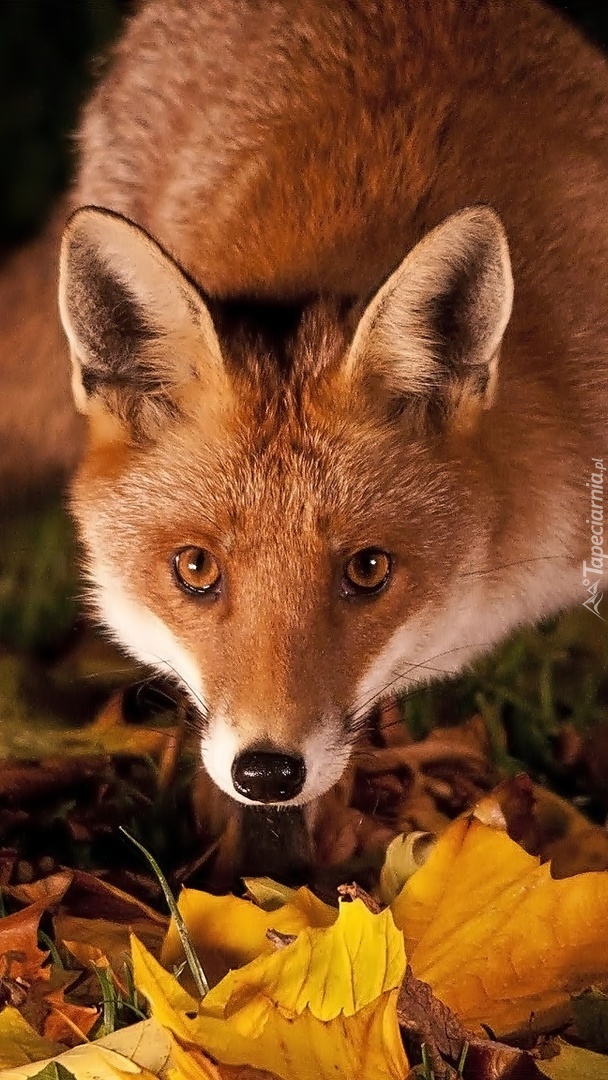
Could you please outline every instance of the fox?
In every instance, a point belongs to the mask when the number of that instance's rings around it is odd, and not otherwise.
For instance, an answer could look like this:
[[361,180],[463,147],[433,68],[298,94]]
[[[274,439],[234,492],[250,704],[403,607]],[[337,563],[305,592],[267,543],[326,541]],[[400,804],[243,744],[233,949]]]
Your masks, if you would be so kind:
[[[600,491],[608,457],[608,74],[604,57],[558,14],[536,0],[271,0],[145,0],[127,22],[109,67],[85,107],[77,134],[78,167],[68,204],[50,226],[57,257],[35,273],[45,277],[38,334],[30,334],[26,381],[55,384],[37,401],[58,419],[43,452],[59,470],[72,470],[70,501],[81,539],[93,613],[127,652],[181,685],[197,715],[202,764],[215,786],[240,805],[310,811],[343,776],[373,707],[422,683],[460,672],[514,631],[583,602],[605,571]],[[0,310],[16,355],[24,307],[14,267],[0,292]],[[39,429],[19,377],[21,446]],[[46,314],[51,278],[61,319]],[[85,430],[68,404],[68,351],[73,399]]]

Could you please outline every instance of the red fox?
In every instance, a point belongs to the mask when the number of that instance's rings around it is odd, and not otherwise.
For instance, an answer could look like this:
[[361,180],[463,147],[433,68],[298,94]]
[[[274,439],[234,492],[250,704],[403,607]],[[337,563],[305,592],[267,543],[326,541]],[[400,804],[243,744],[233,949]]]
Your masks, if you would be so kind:
[[95,610],[125,649],[183,683],[199,712],[203,765],[220,788],[241,803],[299,805],[314,801],[339,780],[372,705],[423,680],[458,670],[514,629],[594,595],[598,615],[605,558],[600,494],[608,455],[608,76],[604,59],[558,16],[533,0],[272,0],[148,0],[129,22],[108,72],[85,111],[79,133],[80,165],[61,247],[59,303],[71,354],[75,403],[87,417],[87,445],[71,489]]

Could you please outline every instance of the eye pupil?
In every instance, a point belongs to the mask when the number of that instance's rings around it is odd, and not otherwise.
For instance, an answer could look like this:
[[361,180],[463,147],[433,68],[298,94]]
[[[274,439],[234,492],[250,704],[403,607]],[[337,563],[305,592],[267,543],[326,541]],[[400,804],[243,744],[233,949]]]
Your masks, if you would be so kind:
[[221,573],[217,558],[204,548],[190,547],[177,552],[174,557],[174,571],[179,585],[184,591],[201,595],[217,592],[221,578]]

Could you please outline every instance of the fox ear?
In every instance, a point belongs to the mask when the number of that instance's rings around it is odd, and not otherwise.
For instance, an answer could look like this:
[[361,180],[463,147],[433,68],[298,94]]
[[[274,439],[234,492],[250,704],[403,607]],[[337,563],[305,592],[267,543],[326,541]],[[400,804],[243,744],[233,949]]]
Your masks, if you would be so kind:
[[87,207],[77,210],[68,223],[63,236],[60,260],[59,303],[62,321],[70,345],[73,367],[72,387],[78,409],[89,414],[99,405],[136,439],[151,438],[164,420],[179,412],[181,391],[192,380],[212,381],[224,372],[220,348],[210,314],[199,294],[177,266],[146,233],[122,217],[108,211]]
[[472,412],[491,406],[496,381],[499,349],[512,309],[513,285],[507,240],[498,215],[488,207],[479,206],[456,213],[427,235],[410,253],[373,298],[358,325],[347,362],[351,375],[377,389],[379,382],[393,399],[407,406],[424,422],[470,422]]

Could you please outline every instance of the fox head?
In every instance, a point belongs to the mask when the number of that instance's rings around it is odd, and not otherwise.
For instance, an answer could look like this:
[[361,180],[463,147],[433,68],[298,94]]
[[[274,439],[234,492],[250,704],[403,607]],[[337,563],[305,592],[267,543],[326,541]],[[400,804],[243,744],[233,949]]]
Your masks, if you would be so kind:
[[456,214],[426,236],[367,301],[323,299],[273,310],[246,303],[208,301],[164,251],[138,227],[107,211],[84,207],[73,215],[63,238],[60,274],[60,311],[71,349],[75,402],[89,417],[89,445],[73,486],[73,508],[80,527],[96,612],[130,653],[182,682],[199,713],[203,763],[218,787],[242,802],[300,804],[321,795],[340,779],[365,716],[380,698],[443,669],[443,656],[464,645],[473,625],[462,613],[473,611],[468,570],[491,539],[476,510],[480,496],[473,483],[475,434],[491,415],[501,340],[511,314],[512,284],[508,247],[500,221],[491,209],[479,206]]

